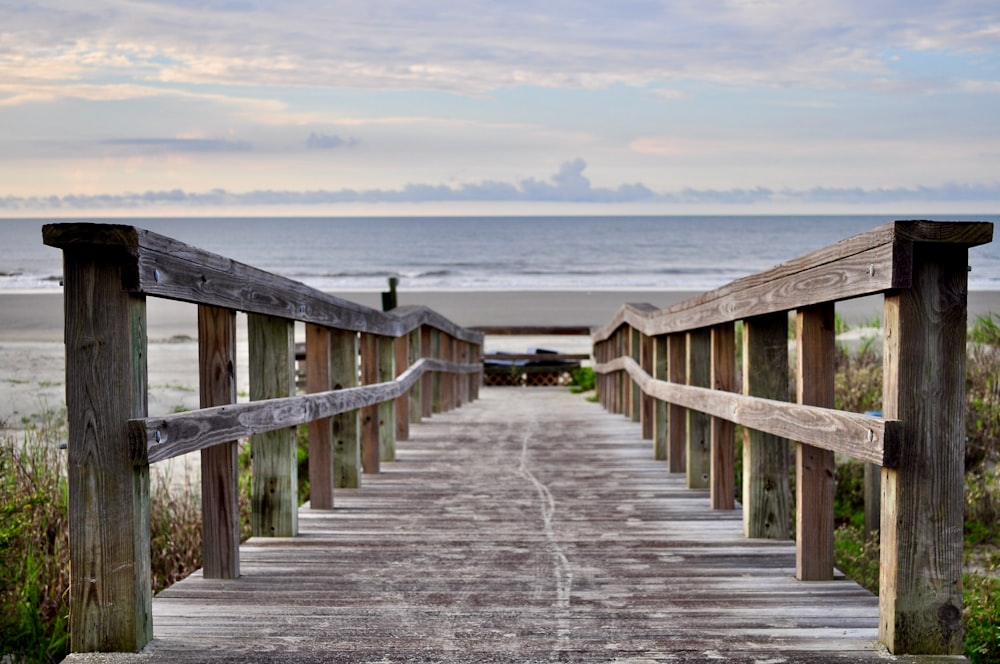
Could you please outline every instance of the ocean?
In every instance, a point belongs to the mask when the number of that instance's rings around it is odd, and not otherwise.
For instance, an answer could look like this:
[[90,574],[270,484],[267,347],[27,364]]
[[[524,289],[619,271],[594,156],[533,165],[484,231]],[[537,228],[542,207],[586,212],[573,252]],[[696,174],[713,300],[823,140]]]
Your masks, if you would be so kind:
[[[87,220],[109,223],[129,223],[302,282],[328,292],[385,290],[389,276],[399,278],[400,288],[412,291],[526,291],[559,290],[584,291],[617,290],[682,291],[711,289],[778,264],[899,217],[881,215],[853,216],[660,216],[638,217],[396,217],[374,218],[150,218],[127,220]],[[58,290],[61,276],[61,251],[42,245],[41,228],[46,221],[37,219],[0,219],[0,291]],[[970,290],[1000,290],[1000,241],[970,250]],[[1000,222],[1000,215],[940,216],[932,218]]]

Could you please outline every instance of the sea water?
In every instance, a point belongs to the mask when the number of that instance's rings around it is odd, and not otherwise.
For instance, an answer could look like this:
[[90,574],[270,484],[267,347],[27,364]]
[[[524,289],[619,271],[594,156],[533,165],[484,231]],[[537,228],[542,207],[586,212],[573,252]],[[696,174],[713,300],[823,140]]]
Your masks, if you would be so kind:
[[[401,289],[412,291],[534,290],[707,290],[773,266],[900,217],[878,215],[833,216],[455,217],[317,218],[156,218],[88,221],[132,224],[327,291],[384,291],[389,277],[398,278]],[[0,219],[0,291],[58,289],[61,277],[61,251],[43,245],[41,227],[47,221],[35,219]],[[970,289],[1000,291],[1000,241],[970,250]],[[945,216],[936,219],[1000,222],[1000,215]]]

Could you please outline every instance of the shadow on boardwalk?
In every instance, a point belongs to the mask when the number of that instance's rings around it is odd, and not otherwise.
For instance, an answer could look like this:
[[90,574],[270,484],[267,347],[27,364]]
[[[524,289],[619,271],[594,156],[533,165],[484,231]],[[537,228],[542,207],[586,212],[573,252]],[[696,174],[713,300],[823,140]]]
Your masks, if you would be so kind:
[[[894,659],[877,649],[878,600],[850,581],[796,582],[793,544],[743,539],[740,512],[709,511],[707,492],[685,489],[683,476],[668,475],[635,425],[559,388],[524,389],[484,388],[479,401],[412,427],[411,440],[400,444],[397,463],[385,464],[379,476],[365,476],[362,490],[337,492],[334,512],[301,510],[299,538],[250,540],[241,550],[242,577],[234,581],[206,580],[198,573],[154,598],[154,642],[139,656],[108,656],[106,661],[473,662],[858,661]],[[105,660],[76,654],[69,661]]]

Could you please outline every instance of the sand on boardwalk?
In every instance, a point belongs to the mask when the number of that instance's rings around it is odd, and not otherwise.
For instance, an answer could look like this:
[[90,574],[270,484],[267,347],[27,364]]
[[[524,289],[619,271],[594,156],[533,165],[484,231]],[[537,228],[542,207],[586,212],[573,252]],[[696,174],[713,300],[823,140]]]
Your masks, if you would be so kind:
[[[46,409],[64,408],[64,359],[62,297],[60,292],[43,293],[0,293],[0,427],[20,427],[22,421]],[[471,326],[599,326],[606,323],[624,302],[647,302],[663,308],[694,295],[686,292],[623,292],[619,291],[565,292],[402,292],[399,304],[426,304],[460,325]],[[149,345],[148,350],[149,414],[162,415],[178,409],[198,408],[196,309],[195,305],[152,298],[147,301]],[[586,353],[591,350],[588,336],[511,337],[490,335],[486,340],[486,351],[504,350],[523,353],[528,347],[544,347],[568,353]],[[875,296],[838,303],[837,310],[849,325],[857,326],[881,317],[881,298]],[[969,294],[969,320],[988,312],[1000,312],[1000,292],[975,292]],[[246,343],[245,317],[239,316],[238,343],[242,350],[237,368],[238,390],[245,397],[248,390],[245,353]],[[339,293],[341,297],[372,307],[380,307],[380,293]]]

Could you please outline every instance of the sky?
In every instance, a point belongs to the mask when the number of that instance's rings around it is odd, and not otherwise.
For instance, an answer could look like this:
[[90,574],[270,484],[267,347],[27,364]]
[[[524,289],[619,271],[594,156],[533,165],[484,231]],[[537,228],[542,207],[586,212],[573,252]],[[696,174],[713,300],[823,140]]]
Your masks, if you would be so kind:
[[1000,207],[1000,4],[993,0],[544,0],[281,0],[0,0],[0,217],[53,216],[460,214],[923,213],[996,213]]

